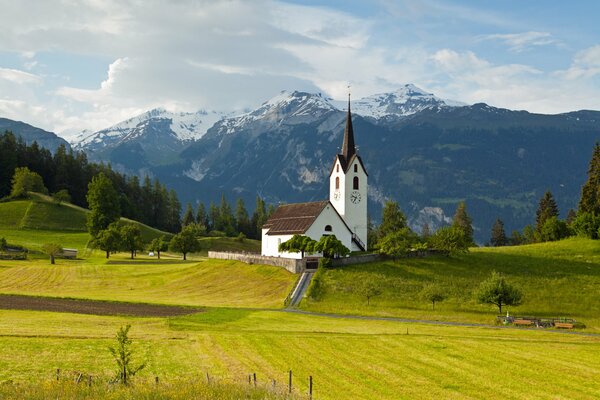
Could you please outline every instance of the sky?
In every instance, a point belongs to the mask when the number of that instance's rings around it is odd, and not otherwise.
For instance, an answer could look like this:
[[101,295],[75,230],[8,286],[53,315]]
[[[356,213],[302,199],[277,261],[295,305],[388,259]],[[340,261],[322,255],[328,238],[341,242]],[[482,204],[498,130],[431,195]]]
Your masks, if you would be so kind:
[[81,130],[99,130],[158,106],[174,112],[194,112],[202,109],[228,112],[254,108],[283,90],[317,91],[338,100],[345,99],[350,84],[353,98],[392,91],[409,82],[440,97],[472,104],[482,102],[499,107],[543,113],[559,113],[582,109],[600,110],[600,2],[593,0],[572,2],[548,0],[515,1],[385,0],[229,1],[77,0],[0,0],[4,24],[0,32],[0,117],[24,121],[70,139]]

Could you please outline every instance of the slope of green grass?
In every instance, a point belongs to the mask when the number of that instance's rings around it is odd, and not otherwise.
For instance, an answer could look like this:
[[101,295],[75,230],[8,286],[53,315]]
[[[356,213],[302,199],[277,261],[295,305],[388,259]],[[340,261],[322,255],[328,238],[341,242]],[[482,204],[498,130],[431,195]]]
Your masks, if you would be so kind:
[[[416,318],[493,323],[498,308],[478,304],[473,295],[480,283],[494,270],[501,272],[508,280],[521,288],[524,294],[524,303],[518,307],[507,307],[511,314],[519,314],[554,317],[570,317],[582,321],[592,330],[600,329],[600,242],[573,238],[558,242],[516,247],[474,249],[468,254],[449,258],[443,257],[416,259],[407,259],[333,268],[326,271],[323,280],[323,296],[319,301],[305,300],[301,306],[309,310],[325,312],[338,312],[352,314],[388,315]],[[445,301],[436,305],[436,311],[431,310],[431,305],[419,297],[424,285],[432,282],[438,284],[446,293],[448,297]],[[356,287],[368,276],[375,276],[380,283],[382,294],[372,300],[368,306],[366,299],[357,294]]]
[[183,261],[166,253],[161,260],[142,255],[131,261],[125,253],[120,253],[107,260],[97,255],[83,260],[57,260],[57,265],[51,266],[46,258],[17,262],[9,260],[0,260],[0,293],[29,294],[37,295],[174,304],[243,307],[280,307],[295,282],[295,276],[282,268],[262,265],[250,265],[235,261],[202,259]]
[[209,250],[218,251],[243,252],[247,252],[260,253],[261,242],[257,240],[247,239],[240,241],[236,238],[220,237],[200,237],[201,251],[199,253],[206,256]]
[[600,339],[596,338],[527,330],[457,327],[327,318],[272,311],[214,309],[204,313],[166,319],[111,317],[24,311],[0,311],[0,380],[44,382],[51,380],[57,367],[70,378],[77,371],[92,374],[98,381],[112,376],[113,364],[107,347],[112,344],[115,331],[125,323],[133,323],[131,332],[137,357],[149,360],[148,366],[136,379],[139,385],[149,385],[155,375],[167,386],[178,379],[203,380],[207,371],[215,380],[245,384],[248,374],[256,372],[259,385],[269,385],[274,378],[280,388],[287,383],[287,370],[294,370],[294,385],[297,393],[306,393],[309,375],[313,375],[315,399],[474,399],[593,399],[600,391],[600,383],[596,378],[600,372]]

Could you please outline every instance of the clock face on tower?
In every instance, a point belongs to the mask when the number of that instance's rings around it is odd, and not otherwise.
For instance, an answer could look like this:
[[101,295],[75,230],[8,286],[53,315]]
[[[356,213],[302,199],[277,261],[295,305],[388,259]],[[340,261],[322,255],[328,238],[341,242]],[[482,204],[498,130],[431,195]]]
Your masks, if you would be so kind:
[[357,191],[352,191],[350,197],[350,201],[355,204],[358,204],[361,200],[361,196],[359,192]]
[[339,190],[337,190],[334,192],[334,196],[333,196],[335,200],[339,200],[341,196],[341,194]]

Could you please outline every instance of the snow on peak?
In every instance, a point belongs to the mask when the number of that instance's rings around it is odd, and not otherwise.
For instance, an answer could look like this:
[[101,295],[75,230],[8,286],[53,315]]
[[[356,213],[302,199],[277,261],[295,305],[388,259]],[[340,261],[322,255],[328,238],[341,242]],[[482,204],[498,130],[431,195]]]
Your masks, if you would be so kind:
[[181,141],[189,141],[198,139],[204,135],[208,129],[212,127],[215,123],[226,116],[225,112],[209,111],[203,110],[193,113],[187,113],[183,112],[177,113],[170,112],[163,108],[153,109],[97,132],[83,131],[73,140],[73,145],[80,148],[91,146],[104,146],[110,143],[119,142],[133,139],[142,136],[146,127],[153,122],[170,121],[169,127],[172,135]]
[[[362,98],[351,102],[352,112],[362,116],[377,118],[376,119],[392,115],[395,116],[408,116],[429,108],[435,108],[465,106],[466,104],[455,101],[442,99],[411,84],[407,84],[392,92],[382,93]],[[335,102],[340,109],[347,109],[346,103],[341,101]]]

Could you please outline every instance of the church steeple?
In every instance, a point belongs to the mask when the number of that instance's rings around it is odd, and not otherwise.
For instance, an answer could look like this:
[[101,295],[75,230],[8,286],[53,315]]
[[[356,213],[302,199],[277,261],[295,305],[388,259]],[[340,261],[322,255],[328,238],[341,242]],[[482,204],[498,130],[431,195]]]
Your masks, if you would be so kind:
[[355,144],[353,130],[351,113],[350,104],[350,92],[348,98],[348,107],[346,125],[345,129],[342,150],[342,155],[344,156],[345,162],[348,162],[352,156],[356,154]]

